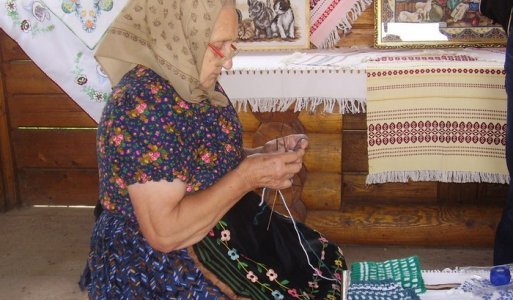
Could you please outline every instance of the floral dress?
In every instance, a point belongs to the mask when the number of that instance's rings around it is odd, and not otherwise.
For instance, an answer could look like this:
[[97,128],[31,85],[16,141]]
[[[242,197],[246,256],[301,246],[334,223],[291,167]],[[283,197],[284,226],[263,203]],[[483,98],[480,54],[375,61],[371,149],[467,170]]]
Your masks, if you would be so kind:
[[[255,219],[271,213],[266,205],[258,206],[259,196],[251,192],[233,208],[202,241],[193,247],[164,253],[152,249],[141,233],[128,194],[127,185],[162,180],[172,181],[177,178],[186,183],[187,192],[194,192],[207,188],[239,164],[243,157],[241,126],[233,106],[222,107],[211,105],[207,100],[195,105],[184,101],[167,81],[148,68],[137,66],[126,74],[113,91],[112,96],[104,109],[98,128],[97,145],[100,184],[99,201],[103,208],[93,230],[90,251],[81,286],[87,290],[91,299],[226,299],[238,297],[256,299],[340,299],[341,270],[346,267],[342,252],[315,232],[300,224],[300,231],[316,241],[307,243],[308,251],[297,253],[304,259],[309,252],[317,268],[310,268],[306,277],[290,280],[283,276],[293,267],[274,253],[282,250],[272,247],[256,250],[258,244],[275,245],[276,238],[255,226]],[[275,217],[277,227],[271,229],[280,231],[279,239],[297,239],[291,219]],[[320,275],[326,270],[335,281],[324,284]],[[259,253],[265,253],[261,261]]]

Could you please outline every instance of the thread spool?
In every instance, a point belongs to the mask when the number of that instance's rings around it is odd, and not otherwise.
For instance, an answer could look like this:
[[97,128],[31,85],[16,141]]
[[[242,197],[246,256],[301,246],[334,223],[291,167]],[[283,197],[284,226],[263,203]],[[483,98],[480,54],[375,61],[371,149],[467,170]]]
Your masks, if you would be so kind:
[[490,282],[495,286],[499,286],[504,285],[510,283],[511,279],[511,275],[510,270],[508,266],[496,266],[491,269],[490,274]]

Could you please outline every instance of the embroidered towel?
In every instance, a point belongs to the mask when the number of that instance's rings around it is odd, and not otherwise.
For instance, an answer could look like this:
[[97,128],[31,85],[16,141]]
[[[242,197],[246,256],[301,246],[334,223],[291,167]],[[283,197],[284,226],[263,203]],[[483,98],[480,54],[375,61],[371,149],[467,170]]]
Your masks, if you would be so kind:
[[367,183],[422,181],[508,183],[509,179],[505,159],[506,97],[504,86],[504,71],[500,62],[473,60],[465,56],[443,55],[430,55],[427,60],[409,60],[407,56],[399,59],[375,60],[367,64],[367,119],[369,172]]
[[[0,7],[5,8],[0,10],[0,28],[19,44],[24,51],[33,61],[43,71],[55,82],[95,120],[99,120],[102,110],[111,90],[110,82],[93,57],[94,49],[89,48],[81,39],[48,8],[39,1],[5,0],[0,0]],[[115,7],[124,5],[127,0],[114,0],[114,6],[111,11],[103,13],[101,18],[109,19],[113,17]],[[55,2],[61,3],[63,1],[48,1],[48,3]]]
[[[65,0],[61,1],[49,0],[43,0],[44,5],[57,17],[90,49],[94,49],[101,38],[111,23],[119,13],[125,4],[126,0],[99,0],[95,1],[75,0]],[[48,19],[50,15],[46,12]],[[40,7],[41,11],[43,11],[43,7]]]
[[384,280],[380,281],[375,281],[355,282],[350,284],[347,294],[347,299],[350,300],[415,300],[420,299],[413,289],[409,288],[404,288],[398,283],[392,280]]
[[247,110],[263,112],[286,111],[290,108],[294,108],[294,111],[315,111],[319,106],[327,113],[355,113],[364,112],[366,92],[366,75],[364,67],[361,63],[362,56],[355,53],[344,55],[341,51],[328,53],[325,49],[298,53],[293,53],[269,51],[264,53],[244,52],[235,57],[232,69],[222,71],[219,81],[236,107],[240,110]]

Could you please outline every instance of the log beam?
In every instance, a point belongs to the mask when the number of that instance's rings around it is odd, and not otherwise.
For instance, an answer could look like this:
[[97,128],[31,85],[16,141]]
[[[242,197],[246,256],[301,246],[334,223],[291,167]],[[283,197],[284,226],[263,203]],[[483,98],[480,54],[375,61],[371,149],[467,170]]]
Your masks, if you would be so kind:
[[417,204],[413,205],[379,204],[374,202],[345,205],[338,211],[308,211],[306,223],[322,233],[327,237],[341,244],[391,245],[432,246],[469,246],[492,247],[496,228],[502,210],[501,206],[469,205],[433,205]]

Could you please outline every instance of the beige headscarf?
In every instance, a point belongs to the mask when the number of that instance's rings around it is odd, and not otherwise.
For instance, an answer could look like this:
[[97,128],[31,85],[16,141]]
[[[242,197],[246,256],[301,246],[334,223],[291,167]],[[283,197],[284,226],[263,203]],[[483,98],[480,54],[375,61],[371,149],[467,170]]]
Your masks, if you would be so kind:
[[212,104],[223,106],[228,105],[228,99],[221,93],[214,91],[213,87],[209,90],[204,90],[199,84],[199,74],[202,66],[203,58],[209,42],[215,22],[223,5],[221,0],[131,0],[113,22],[97,49],[95,57],[109,77],[112,85],[116,85],[126,73],[136,65],[140,64],[150,68],[168,81],[185,101],[196,103],[209,99]]

